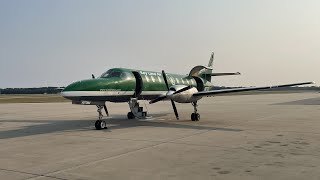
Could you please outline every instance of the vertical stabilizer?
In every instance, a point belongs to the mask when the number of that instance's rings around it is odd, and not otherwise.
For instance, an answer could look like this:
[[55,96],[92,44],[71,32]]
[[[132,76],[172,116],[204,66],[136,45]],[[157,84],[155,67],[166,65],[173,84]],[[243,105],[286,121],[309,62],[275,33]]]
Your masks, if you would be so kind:
[[233,73],[213,73],[212,70],[213,72],[212,66],[213,68],[214,52],[212,52],[209,62],[207,67],[201,65],[197,66],[196,66],[190,71],[189,76],[190,77],[199,77],[209,82],[211,82],[212,78],[212,76],[221,76],[236,75],[240,75],[240,73],[239,72]]
[[192,77],[200,77],[205,80],[211,82],[211,78],[213,62],[214,58],[214,52],[211,53],[213,54],[211,54],[209,62],[207,67],[201,65],[197,66],[196,66],[190,71],[189,76]]
[[214,56],[214,52],[212,52],[209,62],[208,67],[212,67],[213,65]]

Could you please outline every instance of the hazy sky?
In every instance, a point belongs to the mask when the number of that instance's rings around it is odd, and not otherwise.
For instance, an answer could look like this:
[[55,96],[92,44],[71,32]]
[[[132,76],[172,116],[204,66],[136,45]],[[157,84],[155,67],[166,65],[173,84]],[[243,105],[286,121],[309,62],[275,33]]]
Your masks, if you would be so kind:
[[99,1],[95,0],[0,0],[0,88],[11,87],[64,86],[76,80],[90,78],[92,73],[99,75],[110,68],[121,67],[171,72],[187,74],[194,65],[207,65],[211,51],[215,52],[214,72],[241,72],[242,76],[230,77],[215,77],[215,85],[239,86],[266,85],[308,81],[320,81],[320,0],[195,0],[191,1],[183,0],[142,0],[103,0]]

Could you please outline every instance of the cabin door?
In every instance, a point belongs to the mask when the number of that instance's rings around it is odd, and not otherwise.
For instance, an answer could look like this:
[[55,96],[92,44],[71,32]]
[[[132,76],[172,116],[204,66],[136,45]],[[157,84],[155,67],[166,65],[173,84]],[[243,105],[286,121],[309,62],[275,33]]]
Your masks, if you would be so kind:
[[142,91],[143,85],[142,77],[141,76],[137,71],[133,71],[132,73],[134,74],[136,81],[135,93],[134,93],[133,97],[137,98],[138,97],[139,97]]

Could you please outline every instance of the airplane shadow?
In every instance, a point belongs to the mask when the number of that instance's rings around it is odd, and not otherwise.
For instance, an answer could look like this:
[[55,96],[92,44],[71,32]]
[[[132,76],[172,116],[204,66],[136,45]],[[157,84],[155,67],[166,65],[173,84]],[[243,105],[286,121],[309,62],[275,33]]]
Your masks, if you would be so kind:
[[[74,131],[95,131],[94,122],[97,121],[93,119],[91,120],[29,120],[0,120],[0,123],[6,122],[25,123],[35,123],[35,124],[24,126],[18,129],[4,130],[0,130],[0,139],[7,139],[21,137],[25,137],[35,135],[47,134],[59,132]],[[143,120],[139,119],[132,119],[128,120],[125,116],[116,115],[111,118],[105,119],[110,128],[103,130],[99,131],[111,132],[112,130],[128,128],[143,126],[153,127],[176,128],[188,129],[203,130],[209,130],[226,131],[237,132],[242,131],[241,129],[223,128],[212,127],[192,125],[188,124],[183,124],[187,120],[167,120],[161,121],[154,119],[147,119]],[[168,114],[152,114],[153,118],[166,116]],[[198,122],[194,122],[195,124]]]

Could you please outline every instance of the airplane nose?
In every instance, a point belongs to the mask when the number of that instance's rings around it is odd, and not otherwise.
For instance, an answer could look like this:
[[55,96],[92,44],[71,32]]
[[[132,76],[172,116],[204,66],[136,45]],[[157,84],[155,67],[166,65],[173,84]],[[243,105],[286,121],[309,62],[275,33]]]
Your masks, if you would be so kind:
[[61,93],[62,96],[68,99],[78,99],[81,97],[91,96],[96,94],[102,90],[100,89],[108,89],[111,85],[112,87],[112,82],[107,81],[103,79],[89,79],[87,80],[83,80],[75,82],[67,86]]
[[80,81],[76,81],[78,82],[75,82],[71,84],[64,88],[62,92],[76,91],[83,90],[83,85],[85,84]]
[[62,92],[61,93],[62,96],[66,98],[70,99],[70,97],[74,97],[78,95],[77,94],[76,92],[82,91],[84,90],[83,83],[80,81],[76,81],[78,82],[75,82],[71,84],[64,88]]

